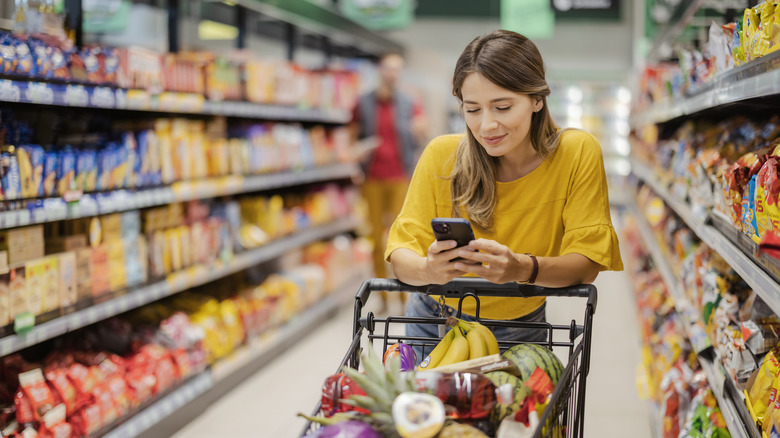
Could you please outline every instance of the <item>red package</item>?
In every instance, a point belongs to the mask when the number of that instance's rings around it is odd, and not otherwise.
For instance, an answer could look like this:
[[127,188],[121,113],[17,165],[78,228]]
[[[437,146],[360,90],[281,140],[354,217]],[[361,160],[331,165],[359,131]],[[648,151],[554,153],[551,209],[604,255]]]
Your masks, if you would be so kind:
[[547,403],[547,397],[552,394],[555,387],[548,375],[542,368],[537,367],[525,383],[532,392],[525,398],[519,411],[515,415],[515,421],[521,422],[527,426],[530,424],[529,416],[532,411],[537,411],[541,417],[539,410],[543,410]]
[[75,363],[67,369],[67,375],[74,386],[77,393],[76,409],[84,405],[92,403],[92,399],[91,392],[97,384],[95,377],[86,366],[78,363]]
[[147,374],[145,370],[141,369],[132,369],[126,376],[126,382],[133,392],[133,397],[136,403],[142,403],[149,399],[153,395],[157,380],[154,375]]
[[120,416],[124,416],[135,407],[135,405],[131,390],[124,378],[116,375],[109,378],[106,385],[111,394],[117,409]]
[[184,349],[177,349],[170,353],[174,363],[178,370],[179,377],[183,379],[192,374],[192,367],[190,363],[190,358],[188,352]]
[[14,403],[16,408],[16,419],[19,424],[33,424],[35,421],[35,415],[31,404],[29,399],[24,392],[20,389],[17,393],[14,399]]
[[763,237],[759,245],[759,254],[764,253],[776,259],[780,260],[780,230],[769,230]]
[[56,402],[55,398],[45,380],[41,369],[39,368],[18,375],[21,388],[29,401],[31,407],[36,420],[40,421],[45,414],[55,406]]
[[73,435],[78,436],[88,436],[102,427],[101,414],[99,406],[95,404],[92,404],[85,406],[69,418],[70,422],[73,427]]
[[38,438],[70,438],[73,434],[73,428],[66,420],[65,405],[60,404],[48,412],[44,417],[38,434]]
[[77,403],[77,392],[67,375],[67,373],[64,369],[60,369],[51,369],[45,372],[46,378],[61,402],[63,403],[66,409],[66,415],[73,413],[78,409]]
[[343,373],[337,373],[326,378],[322,388],[322,395],[321,412],[326,417],[330,417],[338,413],[352,411],[361,412],[367,414],[371,414],[367,410],[340,402],[340,400],[347,399],[351,395],[367,395],[361,388]]
[[100,409],[102,424],[109,424],[115,421],[119,417],[119,413],[113,398],[113,394],[112,393],[106,384],[95,386],[92,392],[96,404]]

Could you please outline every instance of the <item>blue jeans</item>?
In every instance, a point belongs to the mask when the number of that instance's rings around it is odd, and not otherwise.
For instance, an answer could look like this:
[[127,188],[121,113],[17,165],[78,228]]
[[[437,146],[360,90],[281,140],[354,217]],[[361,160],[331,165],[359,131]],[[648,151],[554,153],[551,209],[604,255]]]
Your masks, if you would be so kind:
[[[489,327],[499,341],[538,342],[543,342],[547,340],[548,330],[523,327]],[[408,301],[405,315],[409,317],[418,317],[435,318],[440,316],[440,310],[438,302],[433,298],[421,293],[412,293]],[[406,324],[406,335],[418,337],[440,337],[438,326],[434,324]],[[543,303],[540,307],[528,314],[512,320],[522,322],[546,322],[545,311],[547,303]],[[422,346],[413,346],[417,357],[417,365],[424,359]],[[455,315],[458,310],[444,305],[445,317]],[[476,317],[463,313],[460,318],[467,321],[474,321]],[[426,356],[430,351],[429,347],[425,352]]]

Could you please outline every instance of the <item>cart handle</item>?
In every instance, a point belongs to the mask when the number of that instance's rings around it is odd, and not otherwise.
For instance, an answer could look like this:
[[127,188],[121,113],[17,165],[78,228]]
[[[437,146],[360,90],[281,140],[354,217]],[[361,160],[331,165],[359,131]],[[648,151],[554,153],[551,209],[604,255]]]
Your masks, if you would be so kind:
[[595,286],[591,284],[583,284],[559,288],[548,288],[536,285],[512,283],[496,284],[480,278],[457,278],[448,283],[441,285],[412,286],[395,279],[375,278],[364,281],[355,297],[364,307],[371,292],[381,291],[394,292],[420,292],[429,295],[442,295],[446,298],[462,298],[469,294],[480,296],[507,297],[537,297],[541,296],[548,297],[576,297],[587,298],[587,304],[591,309],[591,314],[595,314],[597,299],[597,291]]

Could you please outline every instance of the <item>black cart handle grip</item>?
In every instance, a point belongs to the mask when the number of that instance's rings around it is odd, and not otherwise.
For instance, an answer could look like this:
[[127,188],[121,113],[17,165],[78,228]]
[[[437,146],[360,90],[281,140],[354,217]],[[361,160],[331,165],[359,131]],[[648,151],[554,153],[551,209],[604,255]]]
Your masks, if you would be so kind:
[[377,278],[366,280],[362,285],[356,296],[364,306],[371,292],[377,291],[398,292],[419,292],[431,295],[442,295],[446,298],[461,298],[469,294],[480,296],[509,297],[579,297],[588,299],[587,303],[595,314],[597,302],[597,288],[591,284],[583,284],[559,288],[548,288],[536,285],[512,283],[498,284],[479,278],[464,278],[455,279],[448,283],[441,285],[435,285],[413,286],[394,279]]

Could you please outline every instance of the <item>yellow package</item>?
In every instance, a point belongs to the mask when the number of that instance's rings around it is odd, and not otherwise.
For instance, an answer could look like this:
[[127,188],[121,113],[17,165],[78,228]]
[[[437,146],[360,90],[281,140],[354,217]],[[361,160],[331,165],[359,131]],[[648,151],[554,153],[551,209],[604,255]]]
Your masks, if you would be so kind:
[[775,5],[770,2],[766,2],[756,7],[757,11],[756,16],[758,19],[758,27],[753,35],[752,50],[751,55],[752,59],[756,59],[765,55],[768,51],[770,47],[770,41],[772,25],[774,20]]
[[764,418],[766,411],[772,386],[780,370],[780,362],[778,362],[777,356],[780,350],[777,345],[766,355],[763,363],[758,371],[755,381],[750,389],[749,396],[756,416],[760,419]]
[[758,18],[754,9],[750,8],[746,8],[743,16],[742,27],[742,34],[740,41],[741,49],[745,57],[745,61],[749,61],[753,59],[752,56],[753,51],[752,46],[754,42],[754,37],[758,30]]

